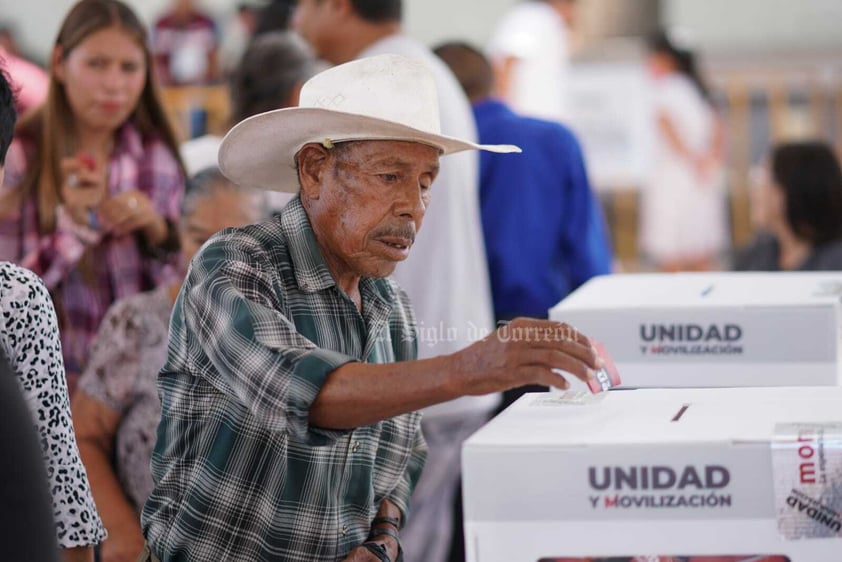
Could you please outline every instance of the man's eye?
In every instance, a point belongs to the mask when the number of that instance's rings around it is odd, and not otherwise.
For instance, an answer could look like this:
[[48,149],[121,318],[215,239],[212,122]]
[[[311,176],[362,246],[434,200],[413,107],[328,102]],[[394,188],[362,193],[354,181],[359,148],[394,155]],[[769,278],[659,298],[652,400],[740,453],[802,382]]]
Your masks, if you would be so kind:
[[392,183],[397,181],[398,179],[398,175],[396,174],[380,174],[381,179],[382,179],[387,182]]

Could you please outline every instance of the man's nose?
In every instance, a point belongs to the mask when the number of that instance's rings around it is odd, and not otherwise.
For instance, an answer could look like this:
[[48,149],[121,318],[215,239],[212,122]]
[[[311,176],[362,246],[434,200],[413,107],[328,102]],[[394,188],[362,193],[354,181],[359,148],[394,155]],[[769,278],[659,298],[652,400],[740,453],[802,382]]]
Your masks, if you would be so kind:
[[423,218],[428,204],[428,196],[425,190],[421,186],[417,185],[407,185],[402,188],[395,207],[396,215],[401,216],[405,216],[415,220]]

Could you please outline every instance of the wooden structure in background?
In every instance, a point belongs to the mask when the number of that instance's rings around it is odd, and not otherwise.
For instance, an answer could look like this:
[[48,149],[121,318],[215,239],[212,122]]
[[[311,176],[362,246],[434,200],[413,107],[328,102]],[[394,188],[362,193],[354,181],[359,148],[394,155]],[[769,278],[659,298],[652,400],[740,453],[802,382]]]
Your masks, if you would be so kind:
[[180,140],[186,140],[192,137],[191,130],[191,113],[198,110],[205,111],[205,128],[207,133],[224,134],[229,127],[231,113],[229,92],[226,85],[214,85],[205,87],[167,87],[161,89],[161,95],[164,106]]

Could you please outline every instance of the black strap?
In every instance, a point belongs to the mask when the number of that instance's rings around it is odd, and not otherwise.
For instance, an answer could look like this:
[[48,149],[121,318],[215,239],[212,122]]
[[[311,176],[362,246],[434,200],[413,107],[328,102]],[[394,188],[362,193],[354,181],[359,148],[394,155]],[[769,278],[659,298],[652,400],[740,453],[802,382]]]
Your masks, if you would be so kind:
[[360,545],[368,550],[377,557],[380,562],[392,562],[391,558],[389,557],[388,552],[385,546],[381,544],[373,542],[366,542]]
[[368,540],[371,540],[384,535],[390,536],[395,539],[398,547],[398,553],[395,562],[403,562],[403,552],[400,537],[396,531],[388,527],[379,527],[377,528],[372,528]]
[[397,518],[383,516],[373,518],[371,526],[375,527],[382,524],[388,524],[393,526],[400,531],[401,527],[401,519]]

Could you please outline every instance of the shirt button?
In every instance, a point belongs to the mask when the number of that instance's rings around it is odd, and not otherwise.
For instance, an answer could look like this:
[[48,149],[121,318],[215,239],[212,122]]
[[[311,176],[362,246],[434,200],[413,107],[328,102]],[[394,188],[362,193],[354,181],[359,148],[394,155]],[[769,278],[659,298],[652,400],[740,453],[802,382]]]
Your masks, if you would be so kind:
[[346,536],[348,533],[348,525],[346,524],[342,526],[341,531],[342,536]]
[[352,445],[352,451],[353,453],[357,453],[359,451],[360,445],[359,441],[354,441]]

